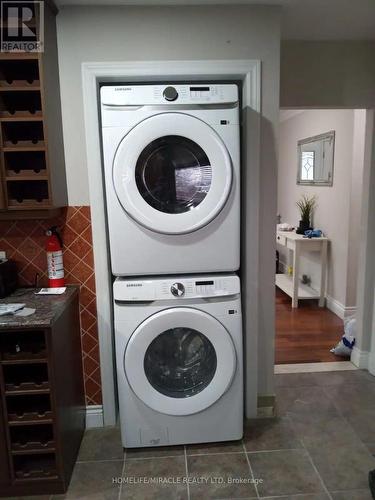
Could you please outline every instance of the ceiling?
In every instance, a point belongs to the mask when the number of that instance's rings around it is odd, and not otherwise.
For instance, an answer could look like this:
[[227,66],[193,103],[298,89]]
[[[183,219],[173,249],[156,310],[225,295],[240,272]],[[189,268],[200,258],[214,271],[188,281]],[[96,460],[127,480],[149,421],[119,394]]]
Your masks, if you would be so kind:
[[282,6],[282,39],[311,40],[356,40],[375,39],[375,0],[237,0],[112,0],[55,0],[59,7],[67,5],[105,6],[114,5],[151,5],[155,6],[166,5],[233,5],[234,9],[236,4],[277,5]]

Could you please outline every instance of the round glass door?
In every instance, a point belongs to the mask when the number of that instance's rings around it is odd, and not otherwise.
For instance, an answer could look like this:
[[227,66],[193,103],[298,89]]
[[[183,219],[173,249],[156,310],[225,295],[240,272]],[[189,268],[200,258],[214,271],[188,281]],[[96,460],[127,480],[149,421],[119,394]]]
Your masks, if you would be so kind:
[[192,232],[206,225],[217,216],[224,206],[228,198],[232,182],[232,166],[229,154],[222,140],[210,126],[197,118],[181,113],[163,113],[146,119],[135,126],[122,140],[117,150],[113,164],[113,181],[118,200],[128,215],[141,225],[156,232],[168,234],[182,234]]
[[126,347],[124,359],[125,374],[132,390],[142,402],[156,411],[172,415],[187,415],[199,412],[215,403],[226,391],[230,385],[236,369],[236,355],[232,339],[225,327],[217,320],[205,312],[193,308],[175,307],[158,312],[146,319],[133,333]]
[[204,200],[210,188],[212,179],[212,170],[209,159],[201,147],[192,140],[180,136],[172,135],[161,137],[153,141],[143,150],[138,159],[135,170],[136,182],[139,193],[148,204],[161,212],[171,214],[178,214],[186,212],[195,208]]
[[209,385],[215,374],[217,366],[217,358],[215,350],[211,342],[201,333],[193,329],[184,327],[177,327],[166,331],[156,337],[151,343],[146,352],[144,362],[144,370],[149,383],[160,393],[173,398],[187,398],[199,393]]

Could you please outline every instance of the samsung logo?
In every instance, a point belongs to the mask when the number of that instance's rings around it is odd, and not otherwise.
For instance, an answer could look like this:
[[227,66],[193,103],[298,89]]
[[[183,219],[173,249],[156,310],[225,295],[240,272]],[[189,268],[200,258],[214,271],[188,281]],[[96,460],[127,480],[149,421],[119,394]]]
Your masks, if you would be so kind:
[[130,287],[142,287],[142,284],[140,283],[129,283],[125,286]]
[[133,90],[129,87],[115,87],[115,91],[130,91]]

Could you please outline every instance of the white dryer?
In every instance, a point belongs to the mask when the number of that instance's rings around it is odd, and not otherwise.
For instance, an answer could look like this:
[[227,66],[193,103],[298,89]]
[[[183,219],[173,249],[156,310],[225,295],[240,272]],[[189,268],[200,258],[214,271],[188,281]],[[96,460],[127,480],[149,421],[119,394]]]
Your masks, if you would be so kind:
[[243,432],[243,360],[240,285],[238,277],[234,275],[213,275],[209,276],[160,277],[156,279],[132,280],[128,278],[118,278],[114,283],[114,302],[116,356],[122,441],[125,448],[210,442],[241,439]]
[[234,271],[240,267],[240,146],[238,88],[233,84],[189,85],[158,85],[133,85],[103,86],[100,90],[103,152],[112,272],[118,276]]

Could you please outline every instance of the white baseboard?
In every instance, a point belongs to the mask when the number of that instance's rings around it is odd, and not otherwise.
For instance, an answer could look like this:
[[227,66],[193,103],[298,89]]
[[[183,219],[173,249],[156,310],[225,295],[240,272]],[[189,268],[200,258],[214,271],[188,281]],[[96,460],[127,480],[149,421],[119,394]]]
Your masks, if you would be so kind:
[[103,407],[100,405],[91,405],[86,407],[86,427],[87,429],[92,428],[104,427],[103,411]]
[[356,307],[346,307],[341,303],[332,297],[327,295],[326,298],[326,307],[339,317],[342,319],[344,319],[349,316],[354,315],[356,312]]
[[361,369],[368,369],[369,367],[369,352],[367,351],[362,351],[355,346],[354,346],[352,350],[351,358],[351,362],[356,366]]
[[375,357],[372,353],[369,355],[368,368],[369,372],[373,375],[375,376]]

